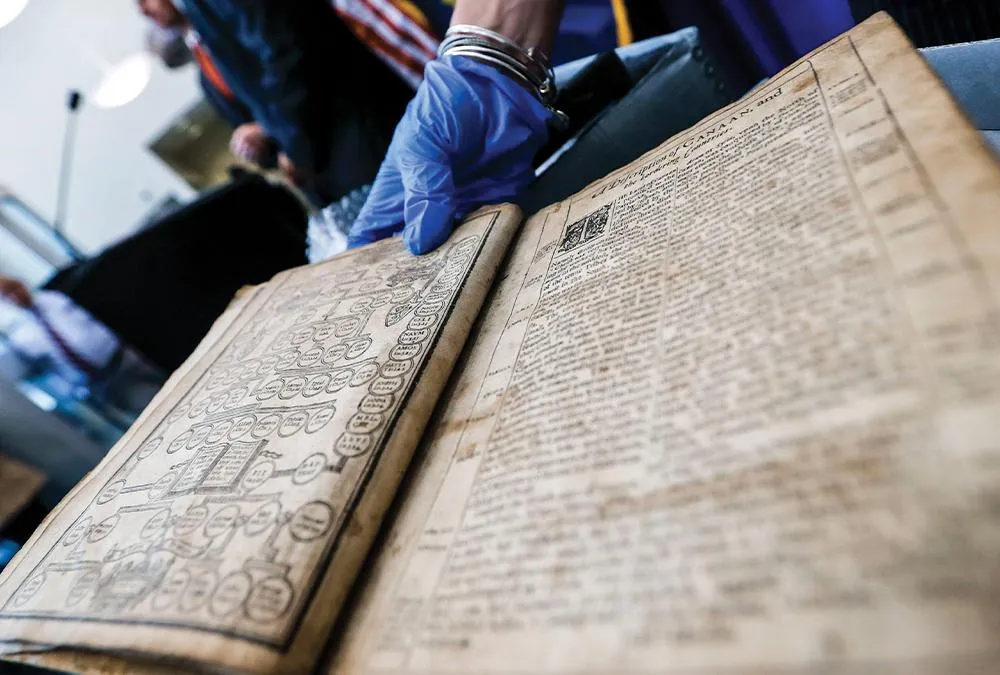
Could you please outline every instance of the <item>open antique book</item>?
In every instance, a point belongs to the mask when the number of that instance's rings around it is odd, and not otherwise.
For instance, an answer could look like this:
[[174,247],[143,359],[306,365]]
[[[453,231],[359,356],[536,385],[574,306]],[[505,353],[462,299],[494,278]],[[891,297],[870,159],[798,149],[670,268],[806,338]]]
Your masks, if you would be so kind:
[[242,295],[128,435],[52,514],[0,580],[0,638],[5,657],[82,673],[199,672],[506,675],[858,673],[938,675],[1000,673],[1000,166],[892,20],[881,14],[795,64],[765,85],[622,170],[526,221],[505,205],[479,211],[435,254],[412,258],[395,239],[288,272]]

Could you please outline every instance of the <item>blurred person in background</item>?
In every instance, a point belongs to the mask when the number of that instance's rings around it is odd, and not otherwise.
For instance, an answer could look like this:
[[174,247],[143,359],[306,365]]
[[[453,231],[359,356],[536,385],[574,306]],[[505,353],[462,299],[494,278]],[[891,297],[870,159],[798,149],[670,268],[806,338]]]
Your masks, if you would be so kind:
[[52,291],[32,291],[18,279],[0,274],[0,303],[6,311],[6,332],[9,346],[27,366],[45,366],[53,371],[70,386],[87,388],[95,397],[128,418],[134,419],[148,404],[163,385],[165,377],[130,348],[122,344],[115,334],[64,294]]
[[186,25],[166,27],[153,23],[147,33],[146,48],[158,57],[166,68],[173,70],[195,62],[199,71],[199,85],[205,99],[217,114],[234,128],[230,143],[230,150],[238,158],[266,169],[277,168],[278,152],[276,142],[271,138],[260,124],[254,121],[251,110],[239,100],[224,79],[207,50],[199,43],[197,34]]
[[394,128],[413,92],[407,84],[357,40],[332,8],[329,0],[184,0],[137,0],[141,11],[161,27],[187,30],[205,80],[227,100],[235,100],[250,117],[235,130],[231,146],[239,156],[255,160],[261,158],[272,141],[278,150],[278,163],[283,172],[306,192],[320,207],[372,181],[388,145]]

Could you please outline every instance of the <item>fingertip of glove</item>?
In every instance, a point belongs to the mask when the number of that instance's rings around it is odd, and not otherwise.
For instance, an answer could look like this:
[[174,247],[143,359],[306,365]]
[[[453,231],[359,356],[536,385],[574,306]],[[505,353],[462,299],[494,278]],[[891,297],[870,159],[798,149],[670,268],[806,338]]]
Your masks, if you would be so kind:
[[409,252],[415,256],[420,256],[427,252],[424,248],[421,242],[417,239],[413,239],[404,237],[404,244]]
[[432,251],[439,247],[447,238],[447,233],[442,236],[438,233],[429,233],[417,228],[409,228],[403,231],[403,242],[406,248],[414,255],[418,256]]
[[356,248],[373,242],[371,239],[363,236],[357,236],[349,235],[347,239],[347,247],[350,249]]
[[406,219],[407,225],[403,233],[404,243],[409,250],[417,256],[434,250],[446,241],[454,227],[455,211],[451,205],[430,200],[414,200],[406,204]]

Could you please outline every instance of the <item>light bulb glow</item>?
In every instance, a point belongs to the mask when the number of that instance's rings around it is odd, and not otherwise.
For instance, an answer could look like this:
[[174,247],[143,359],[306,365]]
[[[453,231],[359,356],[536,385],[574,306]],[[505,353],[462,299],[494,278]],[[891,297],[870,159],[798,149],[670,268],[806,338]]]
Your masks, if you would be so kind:
[[27,6],[29,0],[0,0],[0,28],[4,27],[13,22]]
[[137,98],[144,90],[149,83],[153,70],[151,56],[143,51],[127,57],[107,71],[93,94],[93,100],[96,105],[102,108],[114,108],[126,105]]

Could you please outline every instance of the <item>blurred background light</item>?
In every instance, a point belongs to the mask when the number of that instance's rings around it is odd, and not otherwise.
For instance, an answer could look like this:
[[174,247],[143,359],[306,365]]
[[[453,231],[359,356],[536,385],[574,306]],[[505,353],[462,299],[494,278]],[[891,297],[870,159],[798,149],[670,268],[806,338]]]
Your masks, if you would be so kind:
[[0,0],[0,29],[14,21],[27,6],[29,0]]
[[153,71],[152,56],[145,52],[138,52],[126,57],[117,64],[105,70],[102,78],[92,97],[93,103],[102,108],[116,108],[127,104],[136,99],[144,90],[150,82]]

